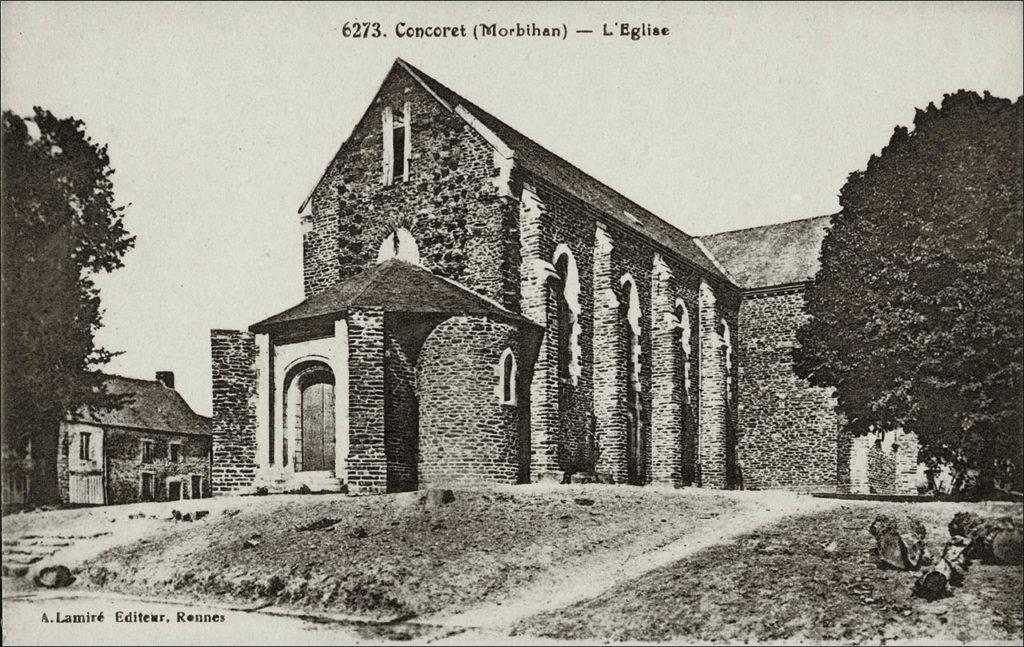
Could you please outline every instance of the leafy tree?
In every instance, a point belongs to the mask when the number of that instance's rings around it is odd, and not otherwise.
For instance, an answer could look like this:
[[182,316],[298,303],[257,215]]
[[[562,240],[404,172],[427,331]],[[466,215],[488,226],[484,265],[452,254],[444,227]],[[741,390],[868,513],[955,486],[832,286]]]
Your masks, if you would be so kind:
[[820,270],[806,297],[810,320],[798,331],[797,372],[817,385],[836,387],[839,404],[855,434],[902,428],[919,436],[922,460],[946,460],[961,468],[979,469],[980,484],[987,489],[1010,459],[1016,483],[1020,488],[1022,441],[1022,334],[1024,327],[1022,228],[1024,224],[1022,184],[1022,98],[1013,101],[961,90],[916,113],[913,131],[898,126],[880,156],[872,156],[865,171],[852,172],[839,197],[842,208],[822,246]]
[[[79,406],[110,407],[123,403],[104,391],[100,375],[92,369],[109,361],[114,354],[96,345],[93,336],[101,324],[100,294],[92,278],[99,272],[109,272],[122,266],[121,258],[135,243],[123,225],[123,207],[115,207],[110,163],[105,146],[95,145],[85,133],[83,122],[72,118],[59,119],[47,111],[35,107],[33,117],[24,118],[5,110],[2,117],[2,318],[3,445],[6,471],[29,473],[32,500],[41,503],[57,501],[59,494],[57,483],[58,429],[64,413]],[[30,124],[34,124],[39,134],[30,132]],[[30,446],[31,460],[23,459]]]

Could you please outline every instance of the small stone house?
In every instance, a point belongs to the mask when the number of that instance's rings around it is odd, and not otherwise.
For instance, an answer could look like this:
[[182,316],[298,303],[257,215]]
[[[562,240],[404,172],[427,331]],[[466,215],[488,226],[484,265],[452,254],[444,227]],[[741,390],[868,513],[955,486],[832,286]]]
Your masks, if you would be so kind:
[[157,379],[152,381],[113,376],[105,377],[107,391],[116,395],[130,395],[131,401],[117,410],[80,410],[68,416],[61,426],[58,460],[58,480],[62,501],[69,504],[89,504],[94,505],[209,497],[211,493],[211,427],[209,418],[196,414],[174,388],[173,372],[157,372]]
[[812,387],[793,373],[791,351],[803,312],[803,291],[813,278],[828,216],[695,239],[399,58],[301,207],[305,301],[240,331],[214,330],[211,334],[213,405],[213,490],[215,494],[300,488],[379,493],[450,484],[519,483],[551,478],[675,486],[780,488],[830,491],[867,489],[872,465],[876,488],[896,490],[902,469],[893,449],[847,437],[830,391]]

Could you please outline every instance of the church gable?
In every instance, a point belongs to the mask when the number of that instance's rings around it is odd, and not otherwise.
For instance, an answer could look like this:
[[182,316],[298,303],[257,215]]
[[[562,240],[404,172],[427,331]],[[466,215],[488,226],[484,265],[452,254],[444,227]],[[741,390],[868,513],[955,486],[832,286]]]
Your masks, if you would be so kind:
[[307,298],[372,265],[378,258],[381,245],[399,228],[409,231],[416,243],[422,265],[439,275],[460,282],[506,305],[514,290],[508,236],[502,235],[514,210],[500,199],[494,148],[472,123],[421,83],[399,60],[392,68],[349,138],[344,142],[304,206],[304,279]]

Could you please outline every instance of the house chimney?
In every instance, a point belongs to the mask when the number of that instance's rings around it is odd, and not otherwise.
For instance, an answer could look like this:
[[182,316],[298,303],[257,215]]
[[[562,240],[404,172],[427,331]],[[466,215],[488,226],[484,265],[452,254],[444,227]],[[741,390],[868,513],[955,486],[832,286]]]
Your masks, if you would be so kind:
[[173,371],[157,371],[155,375],[156,380],[162,383],[166,387],[172,389],[175,387],[175,379]]

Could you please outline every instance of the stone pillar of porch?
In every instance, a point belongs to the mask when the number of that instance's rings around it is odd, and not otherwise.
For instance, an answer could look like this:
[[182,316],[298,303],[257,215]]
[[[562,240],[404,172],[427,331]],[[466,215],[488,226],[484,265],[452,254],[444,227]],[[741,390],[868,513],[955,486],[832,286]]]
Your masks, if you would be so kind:
[[212,491],[214,495],[230,494],[245,491],[251,487],[256,474],[257,425],[255,403],[257,377],[256,360],[257,354],[254,336],[248,332],[229,330],[211,330],[212,399],[213,410],[212,425]]
[[270,465],[271,445],[271,386],[273,373],[272,362],[272,351],[268,334],[255,334],[256,354],[256,373],[257,377],[255,399],[256,433],[256,462],[259,470],[266,470]]
[[348,323],[346,319],[340,319],[335,322],[335,329],[334,340],[335,346],[333,371],[335,376],[335,476],[344,481],[348,481],[347,467],[349,447],[350,384],[349,375],[349,338]]
[[384,313],[380,310],[355,309],[350,311],[347,318],[349,357],[348,389],[349,393],[347,479],[350,491],[354,493],[385,493],[387,485],[387,475],[384,436],[384,367]]

